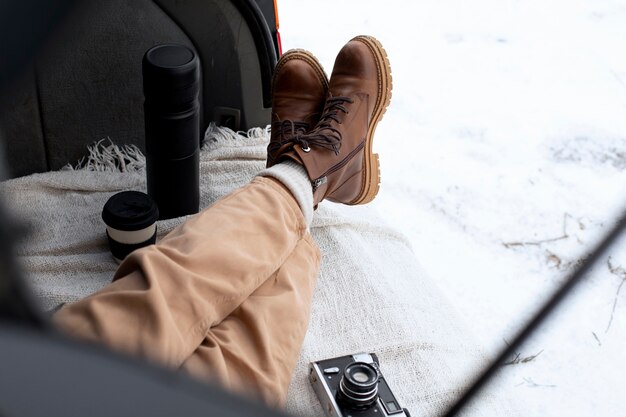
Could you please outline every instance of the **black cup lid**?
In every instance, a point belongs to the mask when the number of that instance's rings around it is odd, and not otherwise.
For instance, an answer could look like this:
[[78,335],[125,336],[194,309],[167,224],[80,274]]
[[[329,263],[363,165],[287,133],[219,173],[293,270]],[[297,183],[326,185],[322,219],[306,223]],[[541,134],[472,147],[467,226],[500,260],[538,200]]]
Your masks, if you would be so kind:
[[136,191],[124,191],[116,194],[109,198],[104,206],[102,214],[102,219],[108,226],[118,230],[129,231],[141,230],[148,227],[156,222],[159,216],[158,207],[149,195]]

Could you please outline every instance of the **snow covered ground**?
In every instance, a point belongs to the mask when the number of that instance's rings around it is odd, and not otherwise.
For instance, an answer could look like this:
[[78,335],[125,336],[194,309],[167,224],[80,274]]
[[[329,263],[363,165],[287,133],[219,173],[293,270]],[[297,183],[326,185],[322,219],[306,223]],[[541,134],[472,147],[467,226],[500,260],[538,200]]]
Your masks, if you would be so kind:
[[[604,0],[411,0],[298,1],[282,0],[278,2],[284,49],[300,47],[315,52],[330,74],[336,53],[355,34],[371,34],[380,39],[390,56],[394,80],[393,100],[376,133],[375,148],[381,155],[382,189],[374,204],[391,223],[409,236],[419,261],[465,319],[487,350],[495,353],[563,279],[581,257],[609,230],[626,207],[626,1]],[[626,416],[626,288],[626,236],[594,270],[562,310],[522,350],[517,364],[504,367],[505,383],[488,389],[511,392],[525,405],[525,416]]]

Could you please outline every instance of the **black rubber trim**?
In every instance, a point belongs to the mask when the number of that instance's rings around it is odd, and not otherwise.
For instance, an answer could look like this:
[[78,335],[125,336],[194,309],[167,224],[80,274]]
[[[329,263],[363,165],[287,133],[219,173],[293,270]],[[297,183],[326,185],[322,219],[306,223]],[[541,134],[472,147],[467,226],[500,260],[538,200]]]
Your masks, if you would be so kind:
[[273,72],[277,62],[277,52],[273,37],[266,20],[261,10],[256,2],[252,0],[232,0],[232,2],[242,15],[248,25],[254,39],[257,50],[261,72],[263,99],[263,104],[265,108],[271,107],[271,84]]

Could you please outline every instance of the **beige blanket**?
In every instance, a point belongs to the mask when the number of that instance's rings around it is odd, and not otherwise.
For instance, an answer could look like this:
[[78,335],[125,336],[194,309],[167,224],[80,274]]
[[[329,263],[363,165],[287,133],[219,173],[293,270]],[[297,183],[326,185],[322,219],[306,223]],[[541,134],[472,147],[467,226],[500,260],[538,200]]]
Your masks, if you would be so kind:
[[[322,416],[323,412],[307,379],[308,364],[312,361],[364,351],[378,353],[383,372],[401,404],[415,416],[438,416],[460,391],[476,368],[486,363],[479,348],[460,323],[453,310],[419,266],[409,244],[402,234],[388,227],[377,213],[369,207],[346,207],[323,202],[315,214],[311,231],[324,256],[315,296],[310,326],[291,385],[287,409],[294,414]],[[101,216],[102,207],[110,196],[122,190],[145,190],[144,158],[137,149],[117,147],[102,141],[78,169],[69,169],[10,180],[1,184],[0,189],[19,216],[29,219],[32,229],[31,237],[19,248],[19,258],[44,308],[51,309],[63,302],[75,301],[105,286],[110,280],[116,268],[108,248]],[[207,132],[201,156],[201,207],[208,206],[217,199],[249,181],[264,165],[268,131],[254,128],[246,135],[210,126]],[[465,415],[509,416],[514,414],[502,389],[498,394],[488,390]],[[160,238],[182,222],[184,218],[158,222]]]

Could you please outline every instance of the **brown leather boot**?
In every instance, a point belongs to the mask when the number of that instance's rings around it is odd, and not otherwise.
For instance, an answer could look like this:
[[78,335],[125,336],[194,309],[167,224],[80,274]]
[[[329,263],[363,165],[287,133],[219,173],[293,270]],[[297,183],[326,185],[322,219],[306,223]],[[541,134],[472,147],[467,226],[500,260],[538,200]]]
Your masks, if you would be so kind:
[[315,206],[324,199],[350,205],[364,204],[373,200],[378,193],[380,180],[378,155],[372,152],[372,143],[375,129],[385,112],[391,98],[392,83],[390,65],[385,51],[379,41],[370,36],[357,36],[345,45],[337,56],[330,80],[329,94],[320,120],[316,127],[308,134],[297,133],[290,138],[291,148],[283,144],[276,158],[290,158],[303,165],[308,173],[313,185]]
[[272,115],[271,138],[268,148],[267,168],[279,162],[279,156],[294,145],[289,141],[294,135],[307,133],[317,124],[320,118],[328,92],[329,84],[327,76],[318,60],[308,51],[301,49],[295,49],[287,52],[281,57],[276,66],[273,78],[272,91]]

